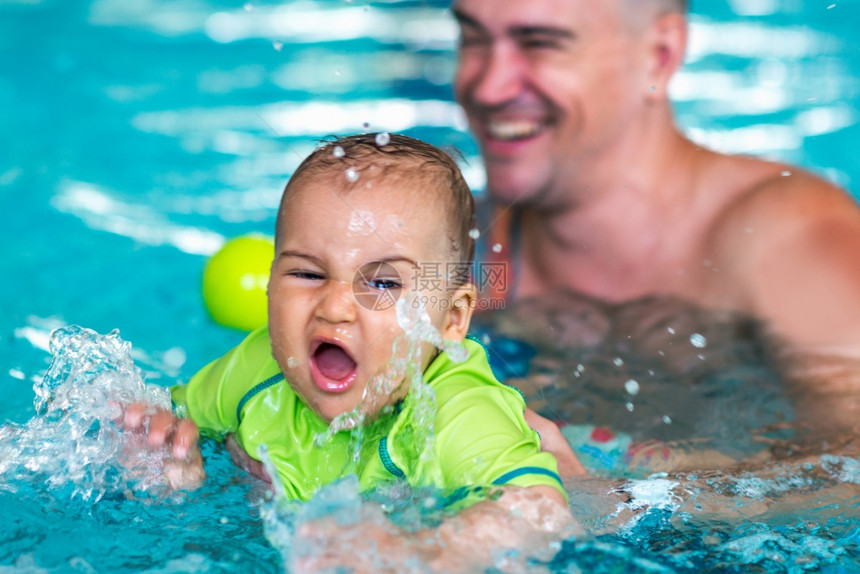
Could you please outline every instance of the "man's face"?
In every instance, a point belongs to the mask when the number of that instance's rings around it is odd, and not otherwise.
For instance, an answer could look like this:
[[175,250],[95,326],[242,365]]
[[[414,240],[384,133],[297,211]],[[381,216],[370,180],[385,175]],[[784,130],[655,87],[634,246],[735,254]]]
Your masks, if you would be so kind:
[[588,1],[584,0],[456,0],[452,7],[461,27],[459,65],[455,80],[457,98],[464,108],[482,149],[488,177],[488,191],[496,200],[507,203],[526,202],[552,204],[555,190],[576,174],[577,167],[599,158],[612,143],[644,100],[648,81],[643,71],[644,53],[640,42],[620,19],[621,0]]
[[[440,201],[429,200],[425,188],[418,189],[402,176],[394,180],[361,176],[346,193],[346,173],[332,168],[323,174],[306,177],[292,188],[279,224],[280,237],[269,281],[269,327],[274,357],[291,385],[309,407],[327,421],[362,404],[368,382],[388,368],[395,338],[402,334],[393,305],[386,304],[386,297],[404,296],[411,288],[416,265],[450,259],[444,221],[447,214]],[[404,397],[407,387],[398,380],[390,394],[364,402],[366,415],[373,415],[383,406]],[[436,329],[443,330],[448,312],[441,304],[426,308]],[[425,347],[423,354],[426,363],[433,349]],[[376,304],[368,298],[376,295]]]

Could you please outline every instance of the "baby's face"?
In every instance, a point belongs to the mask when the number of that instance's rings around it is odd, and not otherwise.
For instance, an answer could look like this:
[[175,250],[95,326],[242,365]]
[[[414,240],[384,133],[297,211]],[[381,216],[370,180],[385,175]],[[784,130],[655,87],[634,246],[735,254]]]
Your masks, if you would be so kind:
[[[345,194],[346,178],[340,171],[329,171],[319,176],[307,176],[290,190],[279,231],[281,240],[277,247],[268,288],[270,334],[274,356],[290,383],[308,406],[327,421],[360,405],[370,378],[385,371],[392,356],[392,344],[403,331],[397,324],[394,300],[413,290],[433,285],[416,285],[416,269],[438,262],[443,274],[451,256],[444,223],[446,215],[443,202],[401,177],[393,179],[359,179]],[[461,331],[447,327],[453,315],[444,303],[426,307],[432,323],[448,339],[462,339]],[[405,383],[384,400],[373,400],[368,416],[403,397],[406,392]],[[421,294],[442,299],[451,299],[442,284],[436,292]],[[426,367],[432,349],[425,348],[422,356]]]

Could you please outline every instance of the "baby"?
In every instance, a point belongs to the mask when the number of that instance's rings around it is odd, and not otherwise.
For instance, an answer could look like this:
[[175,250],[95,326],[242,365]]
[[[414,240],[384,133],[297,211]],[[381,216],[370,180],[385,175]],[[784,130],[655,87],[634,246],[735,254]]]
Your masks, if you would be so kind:
[[[432,486],[443,490],[486,494],[438,527],[452,557],[461,546],[464,559],[481,561],[490,555],[473,552],[475,542],[511,547],[530,530],[556,532],[572,523],[555,458],[540,449],[540,437],[525,423],[523,396],[495,379],[481,344],[466,337],[476,296],[468,271],[474,252],[474,208],[472,196],[455,162],[441,150],[418,140],[397,134],[346,136],[317,149],[300,165],[285,188],[277,217],[274,260],[268,286],[268,326],[251,333],[240,345],[199,371],[188,384],[172,388],[174,402],[189,418],[176,419],[170,412],[146,417],[138,406],[127,409],[125,426],[148,429],[150,445],[169,444],[175,457],[202,471],[197,442],[197,427],[206,435],[229,439],[244,460],[259,460],[264,446],[288,497],[306,500],[322,487],[348,473],[357,475],[363,491],[387,482],[405,479],[411,486]],[[394,301],[401,300],[423,307],[432,325],[447,342],[462,342],[469,356],[459,363],[430,343],[423,342],[417,360],[435,399],[432,451],[423,453],[418,402],[408,395],[412,380],[396,367],[395,342],[403,336]],[[331,421],[342,421],[345,414],[362,425],[360,456],[354,457],[355,432],[330,430]]]

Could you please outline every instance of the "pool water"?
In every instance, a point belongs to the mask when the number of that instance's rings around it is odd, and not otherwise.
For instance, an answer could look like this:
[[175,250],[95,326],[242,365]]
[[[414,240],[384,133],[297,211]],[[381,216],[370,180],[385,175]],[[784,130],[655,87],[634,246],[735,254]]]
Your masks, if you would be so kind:
[[[450,92],[456,30],[442,1],[367,2],[351,1],[226,2],[222,0],[126,1],[0,0],[0,201],[3,280],[0,291],[0,377],[4,447],[25,439],[65,442],[69,437],[27,431],[35,416],[35,392],[50,364],[49,341],[52,330],[74,323],[104,334],[118,328],[146,382],[163,386],[187,380],[198,368],[242,339],[242,333],[214,324],[201,302],[200,285],[205,260],[229,237],[272,229],[279,193],[290,173],[320,137],[366,130],[399,131],[464,151],[466,176],[479,194],[483,185],[480,157]],[[787,391],[763,344],[748,326],[660,301],[652,308],[608,309],[572,299],[561,308],[510,308],[476,324],[498,349],[500,368],[524,387],[544,414],[582,429],[580,447],[588,448],[593,429],[606,427],[620,441],[660,440],[680,453],[715,452],[735,460],[765,457],[747,469],[716,470],[699,460],[687,471],[649,478],[648,465],[630,470],[598,448],[589,452],[594,482],[571,485],[572,506],[592,535],[566,542],[548,567],[553,571],[860,571],[860,465],[855,432],[811,439],[795,397]],[[740,0],[695,4],[688,64],[672,86],[679,122],[694,138],[722,150],[758,154],[799,164],[857,193],[856,150],[860,86],[856,29],[860,3],[855,1]],[[72,473],[56,483],[22,458],[6,460],[0,490],[6,518],[0,532],[0,570],[45,572],[132,571],[164,572],[279,571],[288,560],[264,531],[262,486],[236,469],[220,444],[204,443],[209,482],[191,495],[176,496],[116,480],[90,497],[88,480]],[[605,493],[629,479],[643,509],[632,517],[616,513],[617,497]],[[547,337],[549,319],[562,326],[565,337]]]

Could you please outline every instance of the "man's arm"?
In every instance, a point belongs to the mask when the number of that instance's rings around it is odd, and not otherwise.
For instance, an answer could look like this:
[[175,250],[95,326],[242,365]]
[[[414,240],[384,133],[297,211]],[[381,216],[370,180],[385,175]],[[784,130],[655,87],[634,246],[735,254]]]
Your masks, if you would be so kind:
[[291,556],[290,572],[328,571],[339,566],[348,566],[354,573],[387,571],[396,572],[440,572],[481,571],[492,566],[504,572],[530,572],[528,557],[546,560],[554,555],[559,541],[583,531],[573,518],[562,495],[553,487],[534,486],[527,488],[505,487],[498,498],[482,501],[444,520],[438,527],[406,532],[392,525],[377,507],[366,503],[362,519],[351,525],[338,524],[333,518],[298,525],[292,547],[301,553]]

